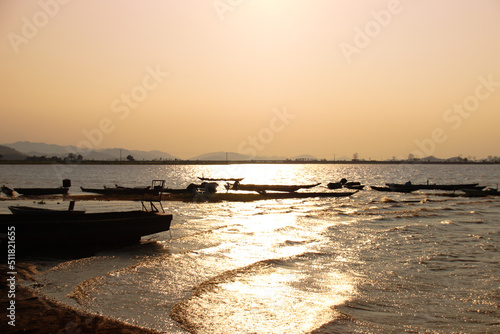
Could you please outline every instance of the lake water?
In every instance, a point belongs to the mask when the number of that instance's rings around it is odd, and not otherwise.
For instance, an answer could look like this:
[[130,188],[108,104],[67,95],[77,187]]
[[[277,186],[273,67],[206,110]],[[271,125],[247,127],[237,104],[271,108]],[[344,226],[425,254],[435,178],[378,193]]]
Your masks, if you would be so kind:
[[[158,234],[136,246],[99,253],[91,257],[69,261],[37,259],[41,272],[37,277],[41,291],[70,305],[137,325],[172,333],[500,333],[500,270],[499,259],[500,223],[500,197],[475,198],[443,196],[443,192],[423,191],[407,194],[377,192],[367,188],[347,198],[318,198],[209,203],[164,202],[165,209],[174,216],[171,231]],[[80,193],[79,187],[125,186],[150,185],[152,179],[166,179],[168,187],[179,188],[198,181],[196,177],[245,177],[242,183],[308,184],[322,182],[321,186],[307,191],[328,191],[325,184],[345,178],[368,185],[383,185],[387,182],[477,183],[494,187],[500,182],[500,165],[240,165],[218,166],[103,165],[50,166],[46,165],[0,165],[0,183],[14,187],[59,186],[64,178],[72,179],[71,193]],[[75,208],[96,211],[140,209],[138,202],[81,201]],[[0,201],[0,211],[6,214],[8,204],[27,204],[26,200]],[[66,207],[67,202],[47,199],[45,206]]]

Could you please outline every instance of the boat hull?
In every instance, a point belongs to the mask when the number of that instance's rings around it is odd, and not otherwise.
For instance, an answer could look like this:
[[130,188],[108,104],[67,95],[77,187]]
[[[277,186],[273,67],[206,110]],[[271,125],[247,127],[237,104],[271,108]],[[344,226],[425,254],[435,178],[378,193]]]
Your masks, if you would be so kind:
[[4,185],[4,186],[1,187],[2,192],[7,196],[11,197],[14,196],[14,190]]
[[247,202],[267,200],[284,199],[307,198],[331,198],[348,197],[356,193],[358,191],[348,192],[341,191],[343,192],[280,192],[258,193],[238,193],[234,192],[213,194],[209,196],[205,196],[202,194],[176,194],[172,196],[170,200],[175,200],[189,202],[221,202],[225,201],[230,202]]
[[16,215],[35,215],[39,216],[40,215],[61,216],[65,217],[73,215],[78,215],[85,214],[85,210],[56,210],[40,208],[36,208],[23,206],[8,206],[9,210]]
[[484,189],[465,189],[461,190],[465,193],[465,196],[473,197],[477,197],[496,196],[500,196],[500,191],[497,191],[499,190],[489,188],[489,189],[482,190]]
[[364,187],[364,185],[361,185],[360,182],[349,182],[345,183],[339,182],[330,182],[332,183],[328,183],[327,186],[330,189],[339,189],[344,188],[351,189],[362,190]]
[[410,188],[406,187],[400,187],[394,188],[396,187],[391,187],[385,186],[387,187],[375,186],[370,186],[371,189],[381,192],[392,192],[409,193],[415,190],[415,189]]
[[400,189],[406,189],[411,191],[420,190],[434,190],[453,191],[465,189],[478,189],[478,183],[468,184],[410,184],[400,184],[388,183],[386,184],[389,188]]
[[147,194],[154,195],[158,195],[160,191],[159,189],[139,188],[126,188],[122,187],[114,188],[90,188],[80,187],[83,192],[87,192],[99,194],[104,195],[142,195]]
[[290,192],[290,193],[298,191],[300,189],[306,189],[316,187],[321,183],[316,184],[304,185],[266,185],[244,184],[234,184],[230,189],[234,190],[251,191],[255,191],[259,193],[264,193],[268,191],[283,192]]
[[60,187],[58,188],[15,188],[14,190],[18,193],[27,196],[32,196],[51,195],[58,195],[56,194],[66,195],[68,192],[69,188],[64,187]]
[[121,212],[92,213],[84,214],[70,214],[64,215],[59,212],[38,215],[34,214],[22,215],[6,214],[0,215],[0,228],[2,233],[15,232],[15,245],[16,253],[34,255],[43,250],[57,249],[60,253],[77,249],[91,251],[110,248],[139,242],[142,236],[153,234],[169,230],[173,215],[155,212],[137,211]]

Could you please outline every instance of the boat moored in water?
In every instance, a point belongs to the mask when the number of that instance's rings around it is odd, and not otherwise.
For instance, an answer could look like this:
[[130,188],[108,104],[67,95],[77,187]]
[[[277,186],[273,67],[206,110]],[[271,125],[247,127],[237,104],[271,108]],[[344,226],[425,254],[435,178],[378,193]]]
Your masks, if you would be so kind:
[[496,196],[500,196],[500,191],[497,189],[492,188],[489,188],[485,189],[462,189],[462,190],[465,194],[465,196],[473,197],[477,197]]
[[332,182],[327,184],[328,189],[338,189],[342,188],[353,189],[361,190],[365,187],[360,182],[352,181],[346,181],[348,180],[344,178],[337,182]]
[[79,187],[83,192],[87,192],[100,194],[105,195],[135,195],[150,194],[157,195],[160,191],[157,189],[151,189],[149,186],[145,187],[123,187],[119,186],[111,187],[104,187],[102,188],[91,188]]
[[61,187],[53,188],[14,188],[15,191],[20,194],[26,196],[32,196],[55,195],[65,195],[68,193],[69,189],[71,186],[71,180],[67,179],[65,179],[64,181],[63,179],[63,184]]
[[300,189],[307,189],[315,187],[322,183],[311,184],[307,185],[268,185],[246,184],[242,184],[238,182],[234,182],[233,184],[229,184],[225,187],[229,190],[255,191],[259,193],[265,193],[268,191],[283,192],[287,192],[292,193],[297,191]]
[[396,188],[387,186],[370,186],[370,188],[376,191],[383,192],[392,192],[409,193],[413,191],[415,190],[413,188],[405,187],[400,187]]
[[483,188],[478,186],[478,183],[464,184],[415,184],[408,182],[403,184],[391,183],[385,183],[389,188],[400,189],[406,189],[411,191],[420,190],[434,190],[453,191],[467,189],[474,189],[479,190]]
[[202,181],[215,182],[240,182],[245,178],[213,178],[200,177],[198,178]]

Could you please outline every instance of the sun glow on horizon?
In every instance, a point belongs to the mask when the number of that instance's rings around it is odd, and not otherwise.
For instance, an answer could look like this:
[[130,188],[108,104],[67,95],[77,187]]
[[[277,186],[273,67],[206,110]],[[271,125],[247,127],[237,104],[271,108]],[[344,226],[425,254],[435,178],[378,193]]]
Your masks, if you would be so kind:
[[[27,141],[73,146],[87,140],[94,148],[122,147],[130,149],[161,150],[183,159],[209,152],[222,151],[241,153],[241,144],[253,136],[259,140],[253,149],[261,156],[292,156],[307,153],[319,158],[350,157],[356,152],[363,158],[384,159],[407,156],[415,151],[440,157],[500,155],[496,144],[500,137],[495,127],[500,120],[500,64],[500,4],[494,0],[485,0],[477,4],[464,0],[434,3],[403,1],[328,1],[306,2],[298,0],[224,2],[223,10],[218,12],[212,1],[196,4],[173,1],[155,1],[147,5],[130,0],[102,3],[94,0],[64,4],[52,0],[50,9],[43,1],[4,2],[0,31],[5,37],[0,52],[4,74],[0,79],[5,90],[0,105],[6,126],[0,132],[0,144]],[[266,132],[274,116],[272,109],[286,107],[295,117],[278,131]],[[474,99],[481,78],[489,82],[489,97]],[[456,105],[463,107],[453,115],[446,113]],[[442,136],[432,136],[436,129],[444,131]]]

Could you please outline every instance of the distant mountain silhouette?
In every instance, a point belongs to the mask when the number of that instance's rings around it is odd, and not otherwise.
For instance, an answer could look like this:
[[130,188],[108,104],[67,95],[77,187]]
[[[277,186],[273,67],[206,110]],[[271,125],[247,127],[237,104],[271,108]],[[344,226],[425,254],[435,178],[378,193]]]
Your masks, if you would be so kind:
[[7,160],[22,160],[26,159],[27,155],[20,152],[10,147],[0,145],[0,159]]
[[130,150],[119,148],[100,149],[88,151],[84,151],[72,145],[63,146],[59,145],[42,143],[34,143],[26,141],[22,141],[10,144],[4,144],[4,146],[18,151],[26,155],[23,159],[27,156],[56,156],[62,158],[66,157],[70,153],[81,154],[85,160],[117,160],[121,157],[124,161],[128,155],[133,156],[135,160],[174,160],[177,158],[168,153],[159,151],[150,151]]

